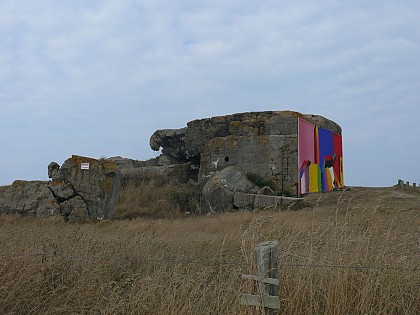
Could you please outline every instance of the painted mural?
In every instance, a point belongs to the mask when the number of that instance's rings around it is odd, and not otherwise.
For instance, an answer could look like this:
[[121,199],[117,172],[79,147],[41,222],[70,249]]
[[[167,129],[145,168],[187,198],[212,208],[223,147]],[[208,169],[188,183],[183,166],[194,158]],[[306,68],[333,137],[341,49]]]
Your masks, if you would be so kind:
[[299,194],[304,194],[312,192],[321,192],[330,191],[334,189],[339,189],[344,187],[343,170],[343,163],[342,140],[341,136],[330,131],[316,126],[304,120],[299,118],[299,146],[298,150],[299,160]]

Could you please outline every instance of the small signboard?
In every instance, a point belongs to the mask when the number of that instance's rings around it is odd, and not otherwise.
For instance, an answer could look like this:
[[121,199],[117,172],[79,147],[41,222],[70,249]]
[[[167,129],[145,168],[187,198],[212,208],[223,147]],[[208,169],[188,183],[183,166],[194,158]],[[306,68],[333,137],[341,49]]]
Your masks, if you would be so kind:
[[90,164],[88,163],[81,163],[81,169],[84,170],[89,170],[90,166]]

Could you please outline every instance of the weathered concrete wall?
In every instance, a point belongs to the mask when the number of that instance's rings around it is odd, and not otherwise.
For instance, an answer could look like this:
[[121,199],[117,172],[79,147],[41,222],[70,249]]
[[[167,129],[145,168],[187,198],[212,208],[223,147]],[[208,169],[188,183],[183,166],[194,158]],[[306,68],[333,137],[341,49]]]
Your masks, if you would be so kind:
[[211,177],[224,168],[228,166],[237,166],[245,173],[249,172],[254,173],[271,180],[276,184],[276,191],[285,192],[292,194],[296,194],[298,181],[297,172],[297,118],[288,116],[276,115],[270,116],[264,115],[260,118],[256,113],[251,122],[258,121],[257,125],[248,122],[250,120],[240,121],[231,121],[228,126],[228,136],[212,138],[205,146],[201,154],[200,172],[199,177],[201,179]]
[[272,135],[268,136],[230,136],[222,138],[214,138],[209,142],[201,156],[200,173],[199,179],[212,177],[227,166],[237,166],[245,173],[249,172],[254,173],[271,180],[276,184],[276,191],[287,191],[293,194],[296,192],[298,178],[297,177],[297,139],[296,135]]
[[[179,129],[186,135],[181,138],[185,140],[185,145],[177,145],[178,149],[185,147],[187,160],[199,155],[204,149],[207,142],[216,137],[225,137],[229,135],[247,136],[248,135],[268,135],[273,134],[284,135],[297,133],[296,118],[302,118],[318,126],[332,131],[341,134],[341,129],[339,125],[332,121],[318,115],[306,115],[291,111],[267,111],[263,112],[255,112],[239,113],[230,115],[194,120],[188,123],[186,128]],[[152,137],[155,144],[159,141],[155,140],[162,134],[167,138],[159,142],[163,144],[171,144],[169,133],[159,129]],[[160,149],[156,145],[152,149],[157,150]],[[173,129],[167,131],[174,133]]]
[[[194,156],[200,155],[207,143],[213,138],[218,137],[225,137],[231,135],[243,136],[256,135],[269,135],[272,131],[275,134],[280,134],[281,130],[289,128],[288,123],[293,123],[291,118],[292,112],[278,112],[269,111],[265,112],[257,112],[241,113],[196,120],[189,122],[185,135],[187,155],[190,158]],[[276,119],[283,116],[284,120],[282,126],[278,125]]]
[[196,181],[198,180],[198,167],[195,166],[190,162],[171,164],[165,158],[166,156],[162,155],[162,156],[144,161],[135,160],[119,157],[114,157],[108,158],[105,160],[115,163],[121,174],[121,185],[124,187],[131,183],[139,183],[144,180],[156,175],[159,176],[164,175],[184,183],[192,179]]
[[162,160],[166,155],[168,160],[179,162],[190,161],[199,168],[199,180],[207,180],[225,168],[231,166],[239,167],[243,173],[251,172],[273,181],[276,185],[276,192],[294,195],[298,195],[298,117],[306,120],[319,127],[341,134],[341,127],[334,122],[318,115],[306,115],[290,111],[268,111],[264,112],[250,112],[195,120],[188,123],[187,128],[156,131],[151,138],[151,149],[158,151],[162,146]]
[[155,166],[141,167],[125,168],[121,168],[121,172],[122,186],[126,186],[131,183],[138,183],[145,179],[152,177],[156,175],[161,176],[163,175],[177,180],[181,182],[185,183],[192,179],[196,181],[198,177],[198,171],[192,167],[192,163],[186,163],[182,164],[177,164],[165,166]]

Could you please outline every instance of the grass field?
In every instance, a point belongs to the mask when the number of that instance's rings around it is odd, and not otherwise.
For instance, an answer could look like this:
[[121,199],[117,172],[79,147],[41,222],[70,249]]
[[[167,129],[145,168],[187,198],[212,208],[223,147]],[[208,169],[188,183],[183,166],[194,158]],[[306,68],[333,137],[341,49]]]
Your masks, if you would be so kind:
[[[223,213],[209,216],[194,216],[180,215],[162,219],[142,218],[79,224],[66,224],[60,218],[34,219],[6,216],[0,217],[0,314],[261,314],[255,308],[239,305],[241,293],[251,293],[252,284],[240,279],[241,273],[254,274],[253,249],[261,241],[277,239],[280,245],[279,269],[281,314],[419,314],[420,304],[420,248],[420,191],[387,188],[381,189],[355,188],[350,191],[310,195],[305,200],[306,207],[297,211],[268,211]],[[369,268],[346,268],[361,265]]]

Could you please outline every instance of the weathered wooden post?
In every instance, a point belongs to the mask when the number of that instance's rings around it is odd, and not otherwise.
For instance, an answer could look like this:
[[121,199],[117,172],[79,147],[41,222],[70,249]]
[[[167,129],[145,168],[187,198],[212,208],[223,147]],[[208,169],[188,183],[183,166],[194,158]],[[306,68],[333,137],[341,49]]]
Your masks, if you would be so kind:
[[279,292],[278,285],[279,287],[278,272],[278,240],[273,241],[268,241],[257,245],[255,249],[255,254],[257,270],[257,276],[247,275],[242,275],[242,279],[250,279],[256,281],[257,294],[253,295],[249,294],[243,294],[241,300],[241,304],[263,307],[264,309],[264,314],[275,315],[280,307],[279,302]]
[[[257,276],[263,278],[269,278],[278,279],[278,241],[277,240],[273,241],[268,241],[257,245],[255,250],[257,271]],[[278,285],[268,284],[269,283],[258,282],[259,290],[259,294],[262,296],[273,296],[277,297],[279,292]],[[264,305],[265,309],[265,314],[275,314],[275,310],[268,307],[271,305]]]

